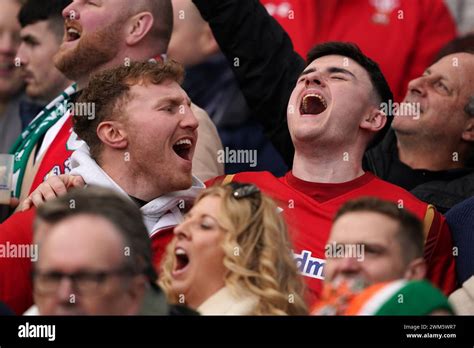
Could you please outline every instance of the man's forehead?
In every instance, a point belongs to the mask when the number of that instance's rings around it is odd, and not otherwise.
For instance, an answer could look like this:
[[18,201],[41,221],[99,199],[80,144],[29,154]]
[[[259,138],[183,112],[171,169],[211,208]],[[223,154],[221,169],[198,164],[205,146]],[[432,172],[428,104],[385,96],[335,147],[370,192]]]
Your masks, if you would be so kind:
[[343,242],[388,242],[394,237],[398,229],[398,223],[393,219],[381,213],[365,211],[359,212],[350,212],[343,215],[334,223],[331,235],[331,240]]
[[442,58],[429,67],[427,70],[437,70],[449,72],[455,72],[456,70],[460,72],[468,70],[472,72],[474,69],[474,54],[463,52],[453,53]]
[[320,57],[314,60],[309,64],[307,68],[323,68],[333,66],[343,68],[352,71],[352,69],[365,70],[357,62],[350,58],[345,56],[339,55],[328,55],[326,56]]

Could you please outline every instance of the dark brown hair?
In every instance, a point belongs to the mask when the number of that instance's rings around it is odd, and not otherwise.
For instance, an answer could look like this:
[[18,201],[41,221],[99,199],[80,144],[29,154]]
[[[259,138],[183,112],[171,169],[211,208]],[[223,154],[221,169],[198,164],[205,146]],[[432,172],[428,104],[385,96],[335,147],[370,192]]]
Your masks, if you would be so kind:
[[399,208],[395,203],[386,201],[373,197],[363,197],[358,199],[349,201],[342,206],[337,212],[333,222],[337,221],[340,217],[348,213],[355,212],[372,212],[384,215],[398,222],[399,226],[397,237],[400,243],[403,254],[404,260],[407,264],[416,258],[423,256],[424,241],[423,226],[422,222],[415,216],[403,208]]

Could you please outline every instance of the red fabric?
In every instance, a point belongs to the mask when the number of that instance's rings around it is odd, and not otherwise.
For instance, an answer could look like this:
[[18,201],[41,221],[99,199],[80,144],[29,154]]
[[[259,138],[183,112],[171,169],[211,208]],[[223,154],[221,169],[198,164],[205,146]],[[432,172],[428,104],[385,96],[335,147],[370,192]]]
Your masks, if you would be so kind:
[[173,237],[173,233],[174,227],[171,227],[164,229],[155,234],[151,238],[152,243],[153,259],[153,263],[157,271],[159,272],[160,264],[163,257],[166,251],[167,246]]
[[[21,315],[33,305],[31,273],[32,269],[32,263],[30,259],[20,258],[8,258],[0,257],[0,300],[9,306],[16,314]],[[26,212],[20,212],[13,215],[2,224],[0,226],[0,245],[22,245],[26,244],[31,245],[33,233],[33,223],[36,211],[32,209]],[[166,250],[166,247],[173,237],[173,227],[160,231],[152,236],[153,262],[158,270],[162,258]]]
[[442,0],[394,0],[384,2],[396,6],[386,15],[389,20],[387,24],[376,23],[373,19],[380,12],[375,5],[376,0],[260,0],[288,33],[294,44],[295,50],[305,58],[308,51],[316,44],[328,41],[346,41],[356,43],[362,50],[366,54],[379,64],[391,87],[396,101],[400,101],[404,96],[409,81],[421,75],[425,69],[429,66],[437,53],[446,43],[455,38],[456,34],[456,28],[454,20]]
[[[0,257],[0,300],[9,306],[16,314],[21,315],[33,304],[31,275],[32,267],[32,261],[28,258],[22,258]],[[35,215],[35,210],[31,209],[26,212],[20,212],[16,213],[0,225],[0,245],[24,245],[26,244],[31,245],[32,241],[32,225]]]
[[58,175],[66,173],[70,171],[69,163],[71,155],[73,151],[68,149],[67,144],[68,140],[71,136],[72,132],[72,118],[68,116],[68,118],[55,138],[46,151],[39,167],[30,189],[30,193],[34,191],[49,175]]
[[[332,198],[320,203],[301,191],[307,189],[311,183],[299,181],[289,173],[280,179],[267,172],[249,172],[237,174],[233,177],[233,181],[253,183],[257,185],[277,202],[278,206],[283,209],[293,244],[295,254],[299,255],[298,259],[305,262],[305,280],[310,292],[308,296],[308,301],[311,305],[320,295],[322,290],[322,277],[315,278],[308,275],[318,276],[318,261],[309,258],[316,258],[324,262],[324,252],[331,226],[333,217],[342,204],[349,200],[364,196],[373,196],[400,204],[423,220],[429,206],[401,188],[379,179],[370,173],[348,183],[339,184],[343,187],[352,188],[340,193]],[[444,218],[437,212],[426,242],[425,257],[428,263],[428,279],[443,290],[445,294],[451,293],[456,287],[455,264],[452,249],[451,235]],[[221,182],[225,177],[220,177],[207,182],[206,186]],[[325,185],[314,184],[313,193]]]

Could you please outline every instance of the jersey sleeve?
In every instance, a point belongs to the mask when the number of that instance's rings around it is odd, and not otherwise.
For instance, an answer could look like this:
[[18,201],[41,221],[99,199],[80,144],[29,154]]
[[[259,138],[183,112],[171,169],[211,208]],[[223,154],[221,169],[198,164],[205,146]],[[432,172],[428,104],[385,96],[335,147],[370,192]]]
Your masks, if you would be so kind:
[[31,209],[25,212],[15,213],[0,226],[0,246],[1,250],[0,259],[0,300],[13,310],[18,315],[23,314],[33,303],[31,274],[32,268],[31,258],[14,256],[11,252],[12,248],[18,248],[24,245],[32,246],[33,241],[33,223],[35,216],[35,210]]
[[425,244],[424,257],[427,263],[427,273],[426,278],[443,291],[447,296],[451,293],[458,287],[457,284],[455,268],[455,249],[453,249],[453,244],[451,232],[445,218],[431,206],[428,206],[424,223],[427,235]]

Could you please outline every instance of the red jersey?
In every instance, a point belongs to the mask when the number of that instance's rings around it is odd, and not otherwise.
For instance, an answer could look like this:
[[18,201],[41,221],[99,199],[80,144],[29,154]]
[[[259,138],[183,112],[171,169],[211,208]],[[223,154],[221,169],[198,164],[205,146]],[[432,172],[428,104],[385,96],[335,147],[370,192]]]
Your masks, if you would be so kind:
[[[33,287],[31,277],[33,263],[31,258],[12,256],[12,253],[8,254],[9,246],[32,246],[33,241],[33,224],[36,214],[36,209],[31,209],[27,211],[15,213],[0,226],[0,300],[13,310],[17,315],[21,315],[33,305]],[[164,254],[167,245],[173,236],[173,226],[155,232],[151,238],[153,254],[153,262],[158,271],[160,262]]]
[[379,64],[393,92],[396,101],[400,101],[404,96],[409,81],[420,76],[427,67],[432,64],[436,54],[447,43],[456,37],[456,25],[448,9],[442,0],[320,0],[261,0],[269,12],[282,26],[290,36],[297,52],[304,57],[314,45],[329,41],[343,41],[356,43],[364,53]]
[[309,297],[310,303],[321,294],[324,276],[325,248],[335,213],[347,201],[365,196],[371,196],[394,202],[408,210],[425,222],[426,242],[424,256],[428,265],[427,278],[440,288],[447,294],[451,293],[456,287],[455,262],[453,255],[451,234],[443,216],[437,212],[434,208],[419,200],[410,193],[399,187],[384,181],[367,172],[362,176],[346,183],[326,184],[307,182],[294,177],[291,172],[281,178],[277,178],[268,172],[246,172],[219,178],[206,182],[208,186],[221,181],[228,182],[233,181],[253,183],[260,187],[262,191],[272,197],[283,211],[287,222],[294,249],[294,255],[300,272],[304,277],[310,292]]

